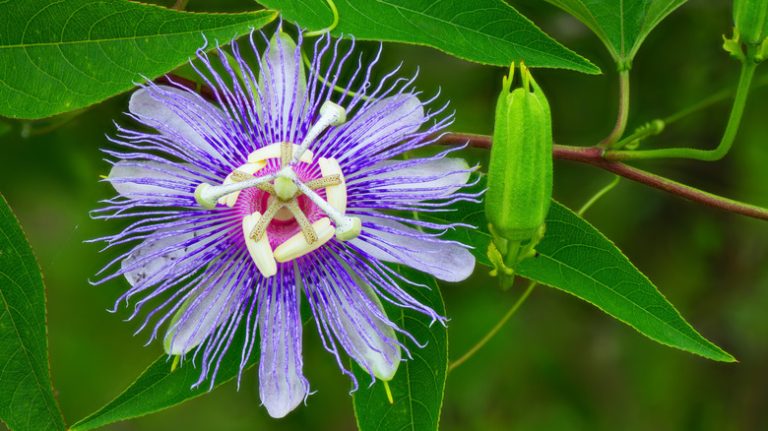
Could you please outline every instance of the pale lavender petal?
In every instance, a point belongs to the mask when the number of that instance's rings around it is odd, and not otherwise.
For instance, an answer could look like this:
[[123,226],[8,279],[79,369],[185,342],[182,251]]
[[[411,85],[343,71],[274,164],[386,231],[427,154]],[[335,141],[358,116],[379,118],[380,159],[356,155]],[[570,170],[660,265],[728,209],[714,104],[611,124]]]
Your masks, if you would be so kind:
[[297,407],[305,398],[309,390],[308,384],[302,373],[301,339],[302,327],[299,310],[299,301],[296,293],[297,287],[293,285],[280,285],[275,289],[270,289],[261,298],[259,318],[259,324],[261,343],[261,358],[259,366],[259,395],[270,416],[277,418],[283,417]]
[[[371,240],[359,238],[349,242],[374,258],[384,261],[403,264],[428,273],[442,280],[454,282],[462,281],[470,276],[474,270],[475,259],[465,246],[450,242],[436,239],[426,235],[418,230],[392,220],[376,217],[360,216]],[[377,227],[390,228],[385,230],[377,229]]]
[[187,186],[191,175],[173,165],[151,161],[135,161],[121,160],[113,165],[106,180],[111,183],[118,193],[126,197],[137,196],[145,196],[173,194],[177,194],[180,188]]
[[[424,121],[424,110],[421,102],[416,96],[409,94],[398,94],[398,95],[386,97],[373,103],[365,108],[351,119],[343,128],[345,134],[358,137],[355,141],[346,151],[350,154],[364,150],[371,146],[397,142],[417,131]],[[340,155],[339,159],[346,159],[344,155]]]
[[237,310],[241,300],[237,285],[227,289],[226,268],[222,268],[219,273],[211,276],[195,288],[196,294],[190,296],[176,313],[170,323],[164,339],[164,349],[168,355],[183,355],[199,345],[218,327],[230,318]]
[[[139,89],[133,93],[129,102],[129,111],[140,118],[149,120],[162,126],[159,128],[180,137],[216,159],[223,160],[222,154],[212,146],[199,131],[204,130],[211,134],[220,134],[212,124],[196,124],[197,130],[190,123],[193,118],[182,118],[174,108],[174,104],[183,103],[195,106],[195,110],[204,111],[212,111],[219,115],[224,116],[219,108],[188,92],[175,87],[160,85],[153,89],[147,87]],[[169,97],[176,99],[171,103]]]
[[[357,178],[362,178],[368,185],[367,190],[384,189],[388,191],[397,191],[418,194],[427,191],[436,191],[429,197],[436,198],[450,196],[466,185],[469,180],[472,171],[466,161],[460,158],[443,158],[441,159],[418,159],[405,161],[391,160],[381,161],[367,170],[372,173],[366,176],[364,171]],[[350,180],[347,184],[356,184],[357,180]]]
[[[132,250],[130,254],[120,263],[125,277],[132,286],[136,285],[148,279],[162,279],[176,261],[180,260],[190,252],[190,247],[182,244],[194,237],[194,233],[186,233],[162,238],[153,238],[145,240]],[[138,264],[138,268],[130,269]],[[160,255],[152,256],[158,253]]]
[[347,353],[362,367],[378,378],[386,381],[391,380],[398,368],[401,358],[401,350],[392,324],[387,318],[379,300],[373,293],[368,285],[359,277],[349,274],[351,283],[345,284],[342,278],[330,278],[335,288],[330,296],[333,304],[330,311],[341,324],[335,328],[338,337],[348,339],[351,346],[347,348]]
[[259,91],[263,99],[260,108],[261,120],[273,128],[273,136],[282,140],[295,140],[296,130],[306,115],[308,105],[306,101],[307,85],[306,76],[300,50],[290,36],[279,30],[271,39],[267,50],[261,60],[261,73],[258,78],[259,84]]

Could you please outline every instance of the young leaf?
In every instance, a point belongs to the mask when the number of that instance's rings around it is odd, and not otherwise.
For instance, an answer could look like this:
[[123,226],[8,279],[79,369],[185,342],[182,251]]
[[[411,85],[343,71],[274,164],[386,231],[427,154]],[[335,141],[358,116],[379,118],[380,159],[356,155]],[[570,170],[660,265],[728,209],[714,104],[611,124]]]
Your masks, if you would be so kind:
[[74,0],[55,2],[44,0],[0,1],[0,115],[18,118],[41,118],[91,105],[129,89],[144,78],[153,79],[181,65],[204,44],[204,37],[212,44],[216,41],[226,42],[272,21],[277,15],[271,11],[231,14],[188,13],[124,0]]
[[[569,69],[585,73],[596,74],[601,71],[590,62],[557,42],[543,32],[533,23],[502,0],[335,0],[340,19],[332,34],[352,35],[358,39],[391,41],[430,46],[460,58],[481,63],[508,67],[511,63],[523,61],[530,67],[545,67]],[[332,14],[325,0],[256,0],[261,4],[280,11],[285,18],[309,29],[321,29],[332,23]]]
[[[645,275],[641,273],[613,243],[588,222],[554,200],[546,221],[546,234],[537,247],[538,257],[523,260],[516,269],[518,275],[564,291],[592,304],[616,319],[627,324],[654,341],[717,361],[731,362],[736,361],[733,357],[700,335],[665,298]],[[437,216],[433,215],[423,218],[444,222],[462,222],[474,225],[477,229],[459,229],[460,233],[449,232],[446,237],[461,241],[474,247],[473,253],[481,264],[490,265],[486,252],[490,237],[483,212],[477,206],[457,205],[456,211]]]
[[18,222],[4,198],[0,194],[0,419],[14,431],[34,431],[65,430],[65,424],[53,394],[49,370],[44,286],[39,268]]
[[687,0],[545,0],[555,5],[577,18],[590,28],[603,42],[619,65],[630,66],[632,61],[640,46],[649,33],[668,15],[683,4]]
[[[154,362],[124,391],[116,398],[101,409],[73,425],[69,431],[82,431],[95,429],[113,423],[147,415],[179,404],[208,392],[208,380],[193,390],[191,386],[199,379],[201,365],[192,363],[190,357],[176,369],[171,371],[172,363],[165,354]],[[245,330],[241,329],[222,360],[216,379],[215,387],[222,385],[237,376],[240,362]],[[259,353],[257,344],[251,354],[246,368],[253,366],[257,361]]]
[[[360,431],[389,430],[437,431],[438,427],[443,398],[447,366],[447,329],[439,323],[432,323],[429,318],[415,311],[389,305],[385,303],[386,312],[391,319],[415,337],[420,344],[427,344],[423,347],[416,346],[412,341],[401,336],[401,340],[410,351],[412,358],[401,363],[393,379],[388,383],[394,403],[389,403],[383,383],[377,380],[373,385],[369,385],[372,378],[365,370],[354,364],[353,369],[361,387],[353,394],[354,409],[358,427]],[[409,292],[419,301],[431,307],[439,314],[445,315],[444,303],[434,278],[401,266],[398,271],[413,281],[428,286],[410,288]]]

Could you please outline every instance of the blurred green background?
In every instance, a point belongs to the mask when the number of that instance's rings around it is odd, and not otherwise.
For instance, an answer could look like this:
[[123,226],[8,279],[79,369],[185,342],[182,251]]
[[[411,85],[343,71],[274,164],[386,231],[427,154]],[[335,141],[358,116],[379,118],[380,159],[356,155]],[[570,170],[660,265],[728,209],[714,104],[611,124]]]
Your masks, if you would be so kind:
[[[448,376],[442,422],[443,430],[756,430],[768,428],[768,224],[699,206],[625,180],[587,214],[589,219],[620,246],[700,332],[739,358],[739,364],[715,363],[655,344],[582,301],[548,288],[539,288],[513,319],[484,350]],[[113,119],[125,124],[126,94],[72,116],[30,123],[0,119],[2,150],[1,189],[20,219],[44,273],[47,288],[51,367],[58,398],[68,422],[73,423],[111,400],[162,352],[158,342],[144,348],[145,334],[131,336],[136,324],[123,322],[125,311],[113,316],[105,311],[128,285],[123,279],[94,288],[86,281],[115,254],[100,254],[98,246],[83,241],[118,230],[117,223],[91,220],[87,213],[114,192],[108,184],[97,181],[109,168],[98,149],[107,145],[104,135],[114,132]],[[631,129],[651,119],[663,117],[736,82],[739,66],[720,49],[722,33],[730,33],[730,2],[694,1],[672,14],[646,41],[633,65]],[[212,393],[164,412],[106,428],[114,430],[355,430],[348,379],[340,373],[312,330],[304,336],[305,371],[317,393],[284,420],[272,420],[259,405],[255,371],[248,372],[239,393],[232,382]],[[541,0],[516,0],[512,4],[563,43],[594,61],[605,71],[604,76],[587,76],[561,70],[535,71],[552,104],[557,142],[591,146],[611,130],[615,117],[617,84],[610,58],[595,36],[578,22]],[[768,206],[768,108],[767,89],[755,89],[735,148],[722,163],[676,161],[646,164],[650,169],[727,196]],[[428,48],[386,44],[382,72],[403,60],[406,71],[422,70],[417,85],[428,94],[439,87],[457,113],[453,131],[491,133],[493,105],[505,70],[462,62]],[[467,283],[442,285],[449,316],[450,357],[457,358],[483,336],[514,302],[520,290],[500,291],[481,268]],[[693,145],[712,148],[719,139],[729,107],[725,102],[674,124],[647,145]],[[556,163],[556,198],[575,208],[612,177],[591,167],[562,162]],[[250,0],[191,1],[188,10],[233,11],[254,8]],[[488,153],[473,151],[482,162]]]

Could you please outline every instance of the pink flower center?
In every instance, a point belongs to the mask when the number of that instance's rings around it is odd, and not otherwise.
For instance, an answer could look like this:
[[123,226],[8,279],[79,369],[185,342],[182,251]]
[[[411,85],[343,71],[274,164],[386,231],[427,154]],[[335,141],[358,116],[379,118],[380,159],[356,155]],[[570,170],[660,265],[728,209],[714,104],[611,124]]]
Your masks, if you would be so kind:
[[[280,210],[267,226],[266,232],[271,248],[275,248],[297,233],[301,232],[301,226],[285,207]],[[237,202],[234,207],[243,217],[252,214],[255,210],[264,215],[271,199],[277,199],[259,188],[250,188],[240,192]],[[301,210],[310,222],[314,222],[327,215],[310,199],[304,195],[298,195],[296,199]],[[320,169],[314,164],[300,162],[295,164],[293,168],[299,180],[303,182],[307,182],[321,177]],[[279,159],[269,159],[265,167],[258,171],[254,176],[263,176],[277,173],[281,168]],[[320,189],[315,191],[325,200],[325,190]]]

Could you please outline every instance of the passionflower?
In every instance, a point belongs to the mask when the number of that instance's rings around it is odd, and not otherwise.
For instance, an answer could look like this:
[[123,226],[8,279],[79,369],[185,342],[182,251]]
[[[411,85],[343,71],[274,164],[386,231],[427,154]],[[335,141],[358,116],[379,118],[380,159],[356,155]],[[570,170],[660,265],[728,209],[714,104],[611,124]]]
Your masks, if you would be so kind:
[[[447,157],[452,149],[424,158],[398,159],[403,153],[432,144],[437,133],[452,121],[444,106],[430,113],[411,86],[415,78],[396,78],[397,69],[374,82],[371,71],[379,56],[365,66],[361,56],[341,92],[338,77],[353,52],[327,36],[317,39],[305,71],[301,44],[279,29],[272,38],[253,32],[249,40],[258,64],[254,69],[244,61],[237,44],[231,43],[231,55],[217,47],[218,61],[199,49],[197,71],[211,94],[207,99],[170,79],[167,86],[149,82],[130,96],[129,116],[143,126],[140,131],[119,127],[111,139],[118,149],[105,149],[113,164],[107,179],[119,193],[93,215],[98,218],[135,218],[121,233],[103,238],[108,248],[127,243],[132,247],[110,263],[100,283],[123,275],[131,286],[114,304],[134,302],[131,318],[144,314],[138,331],[148,328],[151,342],[161,330],[166,354],[182,358],[190,355],[202,372],[196,386],[208,380],[212,387],[222,357],[232,345],[236,333],[245,332],[240,365],[241,374],[256,344],[260,343],[259,396],[271,417],[283,417],[306,398],[310,387],[303,373],[301,300],[306,300],[325,348],[335,356],[340,368],[357,383],[341,356],[343,351],[375,378],[389,381],[408,352],[403,341],[411,336],[386,316],[382,301],[418,311],[443,324],[446,319],[402,289],[428,288],[410,281],[388,263],[407,265],[446,281],[459,281],[471,275],[475,261],[465,245],[439,238],[444,231],[464,226],[432,223],[413,214],[442,211],[453,202],[478,198],[461,190],[469,181],[471,169],[463,159]],[[260,37],[267,46],[261,53],[255,44]]]

